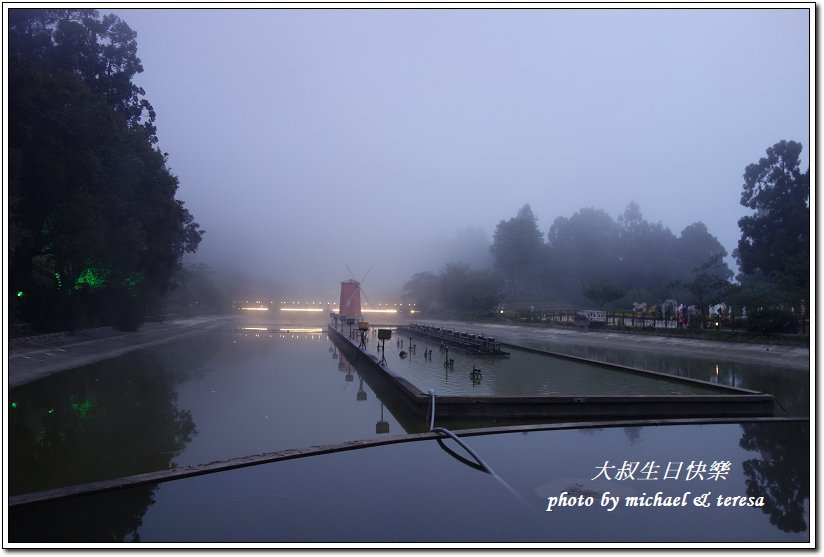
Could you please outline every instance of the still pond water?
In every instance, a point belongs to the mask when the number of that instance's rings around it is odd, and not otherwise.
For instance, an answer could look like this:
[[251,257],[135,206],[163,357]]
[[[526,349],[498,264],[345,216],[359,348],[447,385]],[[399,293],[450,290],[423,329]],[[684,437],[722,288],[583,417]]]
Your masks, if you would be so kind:
[[[10,391],[9,418],[9,489],[10,495],[286,449],[427,430],[428,424],[401,424],[327,338],[324,321],[297,324],[248,322],[239,321],[228,327],[130,353],[119,358],[63,372]],[[734,385],[779,394],[782,405],[802,416],[808,407],[809,385],[805,402],[801,386],[786,385],[779,370],[757,370],[758,385],[750,385],[748,368],[728,373],[717,374],[722,384],[728,376]],[[479,386],[466,380],[460,389],[496,389],[490,372]],[[526,381],[537,381],[539,362],[527,364]],[[442,370],[437,390],[447,389],[448,379]],[[387,342],[387,357],[396,347],[393,341]],[[774,377],[765,385],[764,376]]]
[[[439,543],[528,542],[675,543],[810,542],[809,422],[761,421],[726,424],[653,425],[524,431],[463,437],[488,463],[497,475],[482,472],[459,459],[458,446],[431,439],[382,445],[258,465],[217,473],[14,508],[8,517],[10,542],[82,542],[224,543],[235,549],[240,543]],[[632,478],[617,477],[620,462],[644,462]],[[559,502],[565,492],[571,498],[590,498],[579,507]],[[728,506],[732,497],[743,498],[754,506]],[[707,464],[705,471],[686,472],[695,461]],[[614,499],[611,511],[600,502],[606,495]],[[694,496],[707,493],[702,504],[696,504]],[[547,512],[554,496],[555,506]]]

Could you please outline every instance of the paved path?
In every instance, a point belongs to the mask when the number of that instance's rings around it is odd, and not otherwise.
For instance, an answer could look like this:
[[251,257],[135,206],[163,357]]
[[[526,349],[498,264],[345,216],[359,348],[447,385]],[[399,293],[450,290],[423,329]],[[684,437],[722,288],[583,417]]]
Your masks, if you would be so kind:
[[421,320],[421,322],[492,337],[499,341],[514,344],[533,345],[537,342],[543,342],[549,350],[564,353],[564,347],[570,345],[604,347],[620,350],[653,351],[709,359],[717,358],[797,369],[810,370],[810,351],[808,347],[743,343],[638,334],[627,334],[603,330],[584,330],[538,327],[531,325],[515,325],[452,321]]
[[234,316],[210,316],[166,321],[161,323],[146,323],[136,332],[122,332],[109,327],[82,330],[71,333],[66,332],[11,339],[8,344],[8,384],[10,388],[34,381],[51,374],[119,356],[130,351],[184,337],[201,331],[213,329],[227,323]]

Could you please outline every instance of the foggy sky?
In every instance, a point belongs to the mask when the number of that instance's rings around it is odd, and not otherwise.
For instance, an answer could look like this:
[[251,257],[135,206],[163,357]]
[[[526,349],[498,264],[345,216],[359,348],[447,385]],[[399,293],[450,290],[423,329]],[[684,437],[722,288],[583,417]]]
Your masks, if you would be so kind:
[[114,12],[138,32],[138,54],[146,70],[136,78],[156,110],[159,142],[181,184],[178,194],[207,233],[195,259],[251,272],[293,285],[287,295],[336,300],[339,282],[348,278],[347,263],[358,279],[372,267],[362,287],[371,301],[388,301],[412,274],[461,259],[478,267],[491,261],[484,249],[500,220],[511,218],[529,202],[545,236],[554,219],[591,206],[617,217],[632,200],[639,204],[646,220],[666,225],[676,236],[691,223],[701,220],[731,254],[741,234],[736,221],[749,212],[739,204],[745,167],[765,155],[766,148],[785,138],[803,143],[803,170],[809,165],[809,18],[807,9],[434,10],[124,9]]

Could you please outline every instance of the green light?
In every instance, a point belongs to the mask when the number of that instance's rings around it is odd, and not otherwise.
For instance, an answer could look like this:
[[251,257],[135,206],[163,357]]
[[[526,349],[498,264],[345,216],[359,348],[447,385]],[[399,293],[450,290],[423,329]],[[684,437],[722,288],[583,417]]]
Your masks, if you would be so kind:
[[12,408],[15,409],[17,408],[17,404],[16,402],[12,402],[11,405]]
[[95,267],[87,267],[80,276],[76,279],[74,289],[79,290],[84,284],[94,288],[104,287],[106,271],[94,268]]
[[96,405],[93,400],[86,400],[81,403],[72,403],[72,407],[75,412],[80,415],[81,418],[86,418],[90,412]]
[[24,296],[24,292],[22,291],[18,291],[17,293],[17,297],[22,297]]
[[53,414],[54,412],[54,408],[50,408],[48,411],[48,414]]
[[60,288],[62,287],[62,283],[60,273],[56,272],[54,274],[57,284],[58,288]]

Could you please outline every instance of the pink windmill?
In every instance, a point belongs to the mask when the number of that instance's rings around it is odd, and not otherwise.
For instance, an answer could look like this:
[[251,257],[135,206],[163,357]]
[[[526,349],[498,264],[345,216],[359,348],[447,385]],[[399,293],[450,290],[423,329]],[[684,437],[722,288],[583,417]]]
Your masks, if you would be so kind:
[[341,282],[339,314],[342,319],[353,318],[358,321],[362,319],[361,302],[361,294],[362,290],[360,285],[371,270],[371,267],[360,281],[355,280],[353,274],[347,264],[347,269],[354,278]]

